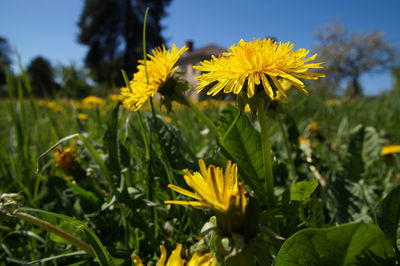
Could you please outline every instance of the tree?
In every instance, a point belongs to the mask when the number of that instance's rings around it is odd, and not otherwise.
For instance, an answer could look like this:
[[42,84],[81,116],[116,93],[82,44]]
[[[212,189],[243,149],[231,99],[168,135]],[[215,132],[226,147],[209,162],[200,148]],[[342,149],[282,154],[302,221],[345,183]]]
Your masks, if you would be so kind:
[[55,83],[54,75],[54,71],[52,66],[50,62],[46,59],[40,56],[38,56],[32,60],[27,68],[27,73],[30,80],[31,85],[33,94],[40,97],[47,96],[53,96],[59,85]]
[[381,72],[392,68],[396,62],[396,48],[384,40],[384,33],[380,32],[362,33],[356,33],[347,31],[340,23],[333,23],[322,27],[317,30],[317,39],[319,42],[316,49],[320,56],[321,60],[325,61],[325,71],[327,74],[327,78],[332,84],[336,84],[337,87],[345,81],[348,85],[348,91],[350,98],[362,95],[362,89],[360,85],[360,77],[366,73]]
[[12,63],[11,56],[11,48],[7,40],[4,38],[0,36],[0,86],[5,84],[6,80],[6,71],[10,71],[10,67]]
[[89,48],[85,58],[85,65],[91,70],[92,78],[99,83],[110,85],[122,85],[123,81],[119,70],[124,69],[131,75],[135,70],[138,59],[142,58],[142,33],[144,14],[147,7],[149,7],[149,12],[147,20],[147,25],[146,40],[148,49],[161,45],[164,41],[161,35],[162,27],[160,23],[162,18],[166,15],[165,9],[171,0],[86,0],[85,5],[78,24],[80,29],[78,41]]
[[63,95],[71,97],[76,97],[81,98],[85,97],[89,95],[92,88],[89,84],[87,80],[88,75],[85,69],[78,68],[74,63],[67,66],[65,65],[59,65],[57,69],[58,75],[61,81],[61,86],[64,92]]

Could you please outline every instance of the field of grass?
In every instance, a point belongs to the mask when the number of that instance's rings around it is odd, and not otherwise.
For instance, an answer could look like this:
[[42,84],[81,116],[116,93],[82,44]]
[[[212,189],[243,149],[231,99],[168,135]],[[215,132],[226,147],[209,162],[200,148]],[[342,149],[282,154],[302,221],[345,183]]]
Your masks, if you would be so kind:
[[[374,98],[344,99],[329,99],[310,88],[310,97],[294,91],[289,96],[289,102],[269,107],[268,133],[272,152],[273,200],[269,201],[263,177],[260,125],[255,114],[240,111],[234,102],[210,100],[194,103],[219,130],[214,133],[189,107],[176,104],[168,114],[155,100],[153,112],[148,104],[138,112],[123,109],[116,94],[105,98],[89,97],[82,100],[23,97],[20,87],[15,85],[7,98],[0,100],[0,265],[98,265],[131,265],[137,256],[145,263],[155,263],[161,255],[159,245],[164,245],[169,256],[180,242],[183,246],[182,257],[189,258],[196,252],[211,252],[220,265],[351,265],[394,265],[399,259],[397,231],[400,214],[400,154],[380,154],[385,145],[400,144],[400,94],[392,92]],[[171,184],[193,191],[185,182],[182,170],[199,171],[198,159],[224,169],[229,159],[238,165],[239,181],[243,182],[247,202],[244,221],[237,230],[224,228],[215,221],[235,222],[237,212],[222,218],[212,210],[165,204],[165,200],[189,200],[167,186]]]

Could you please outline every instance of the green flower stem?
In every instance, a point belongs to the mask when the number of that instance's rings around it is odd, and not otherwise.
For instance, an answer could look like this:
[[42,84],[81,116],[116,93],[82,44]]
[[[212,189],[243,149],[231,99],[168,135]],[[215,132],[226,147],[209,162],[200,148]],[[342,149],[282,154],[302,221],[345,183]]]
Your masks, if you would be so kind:
[[290,179],[294,182],[296,178],[296,172],[294,162],[292,155],[292,151],[291,146],[288,140],[288,136],[283,123],[279,115],[280,114],[276,115],[276,119],[278,122],[279,127],[281,131],[283,139],[287,154],[289,162],[289,175]]
[[265,190],[267,194],[267,200],[270,206],[274,206],[274,182],[273,175],[272,158],[270,145],[268,131],[268,126],[267,117],[265,109],[265,102],[263,97],[257,97],[256,102],[257,110],[257,114],[259,121],[261,129],[261,141],[262,147],[263,161],[265,177]]
[[78,247],[83,250],[89,255],[93,257],[94,256],[95,256],[94,252],[91,246],[79,239],[67,232],[47,222],[36,217],[20,211],[13,212],[13,216],[32,224],[33,224],[54,233],[67,240],[72,244]]
[[216,125],[200,110],[197,105],[192,102],[188,99],[186,99],[186,101],[188,105],[199,119],[206,124],[211,131],[212,132],[218,137],[218,130]]

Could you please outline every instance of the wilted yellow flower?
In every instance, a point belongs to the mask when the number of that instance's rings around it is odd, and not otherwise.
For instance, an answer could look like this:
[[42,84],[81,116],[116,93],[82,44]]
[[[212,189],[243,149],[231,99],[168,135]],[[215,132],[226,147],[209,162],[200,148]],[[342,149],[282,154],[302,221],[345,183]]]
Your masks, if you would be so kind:
[[214,96],[222,90],[226,93],[230,93],[239,94],[243,88],[247,88],[247,97],[250,98],[254,96],[256,87],[261,84],[268,96],[272,99],[276,99],[279,95],[272,87],[276,87],[282,98],[287,96],[281,82],[285,80],[306,94],[309,94],[304,88],[304,83],[298,78],[305,79],[317,79],[325,74],[309,72],[308,69],[322,68],[321,63],[306,63],[315,59],[318,54],[315,54],[309,58],[305,58],[310,51],[302,48],[292,52],[294,45],[289,42],[285,43],[278,43],[271,39],[255,40],[248,42],[240,40],[238,44],[231,45],[229,52],[224,53],[218,58],[213,56],[211,60],[202,61],[200,66],[194,66],[194,68],[201,71],[208,72],[195,78],[199,81],[199,86],[195,89],[199,92],[211,84],[212,88],[206,94]]
[[123,105],[127,108],[135,111],[141,108],[141,107],[147,100],[150,96],[154,96],[159,89],[164,86],[166,82],[179,67],[175,65],[179,58],[188,48],[184,47],[178,49],[176,45],[172,45],[172,50],[167,50],[164,46],[153,49],[151,54],[148,55],[148,59],[145,64],[144,60],[139,60],[138,71],[133,75],[133,79],[129,83],[130,88],[125,87],[121,88],[121,94],[123,98]]
[[[159,266],[215,266],[217,261],[215,257],[213,257],[211,253],[207,253],[203,254],[199,252],[195,252],[191,258],[187,263],[181,256],[182,248],[182,244],[177,244],[175,249],[167,260],[167,251],[163,245],[160,245],[161,255],[156,265]],[[131,259],[135,264],[137,266],[144,266],[141,260],[136,254],[132,254]]]
[[400,153],[400,145],[386,145],[381,147],[381,156],[384,156],[389,154]]
[[77,115],[77,119],[80,120],[88,120],[88,115],[84,113],[78,113]]
[[167,186],[177,192],[197,200],[198,201],[181,201],[173,200],[165,201],[166,204],[191,205],[192,207],[206,208],[212,209],[218,213],[226,213],[231,209],[239,210],[240,213],[244,215],[247,202],[244,189],[243,184],[238,182],[237,172],[238,172],[237,164],[232,164],[229,160],[224,173],[221,168],[210,165],[207,169],[203,160],[199,160],[200,172],[190,173],[188,169],[183,170],[185,174],[184,178],[187,184],[197,192],[197,194],[171,184]]
[[66,148],[58,149],[55,151],[54,156],[56,163],[56,167],[60,168],[64,170],[71,170],[73,167],[76,160],[74,145],[70,145],[70,146]]
[[310,147],[311,147],[311,143],[310,139],[306,138],[301,136],[300,138],[299,136],[299,143],[301,146]]
[[308,127],[309,131],[314,134],[317,134],[319,130],[319,126],[318,122],[314,121],[312,122],[308,125]]

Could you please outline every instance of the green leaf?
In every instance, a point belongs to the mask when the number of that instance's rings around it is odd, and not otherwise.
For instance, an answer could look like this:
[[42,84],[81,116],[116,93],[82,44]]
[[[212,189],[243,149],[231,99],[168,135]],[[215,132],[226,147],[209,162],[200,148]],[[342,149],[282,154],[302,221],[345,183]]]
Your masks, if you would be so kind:
[[157,133],[159,140],[160,145],[165,159],[167,159],[173,169],[180,170],[186,168],[193,169],[197,163],[197,159],[195,155],[181,136],[179,131],[175,128],[166,124],[159,117],[155,116],[153,117],[149,117],[149,124],[152,131]]
[[311,180],[305,181],[301,181],[296,183],[292,186],[290,188],[290,200],[295,201],[304,201],[308,199],[309,197],[315,190],[318,186],[318,182],[315,178]]
[[387,196],[378,203],[375,210],[376,214],[376,222],[382,230],[391,241],[393,246],[397,248],[396,244],[397,236],[397,232],[399,224],[400,216],[400,186],[398,186],[390,192]]
[[71,217],[64,215],[46,211],[37,209],[27,208],[21,208],[22,211],[40,213],[38,214],[43,214],[52,218],[57,218],[62,221],[70,223],[83,232],[86,237],[87,241],[92,248],[98,261],[99,261],[100,265],[113,265],[111,258],[108,252],[103,245],[100,240],[94,232],[83,222]]
[[119,178],[121,173],[120,166],[119,150],[118,129],[118,116],[120,104],[119,102],[110,113],[108,116],[106,124],[107,128],[104,134],[103,139],[103,143],[108,155],[106,161],[106,166],[109,171]]
[[380,150],[383,143],[382,139],[374,127],[366,127],[365,129],[365,133],[363,145],[362,150],[362,157],[365,164],[365,168],[368,169],[373,168],[373,163],[379,160],[380,158]]
[[393,250],[382,231],[374,224],[357,223],[355,224],[347,224],[336,227],[321,229],[305,229],[298,232],[288,239],[282,246],[277,256],[276,262],[275,266],[286,266],[297,265],[311,266],[348,265],[395,265],[395,262]]
[[91,155],[98,165],[105,178],[109,184],[111,189],[114,189],[114,186],[110,175],[108,171],[105,163],[103,159],[99,153],[89,141],[88,139],[81,135],[79,135],[79,137],[82,141],[84,145],[88,150]]
[[365,133],[365,128],[361,125],[357,125],[350,133],[350,142],[348,148],[348,153],[349,157],[347,161],[347,166],[344,168],[348,169],[351,180],[357,181],[361,178],[364,171],[364,167],[365,167],[362,155],[362,151]]
[[263,185],[261,184],[264,174],[262,158],[261,141],[259,132],[255,129],[244,113],[230,105],[224,109],[219,117],[218,126],[220,144],[226,156],[234,162],[238,164],[239,173],[246,184],[250,186],[259,196],[263,195],[262,191]]

